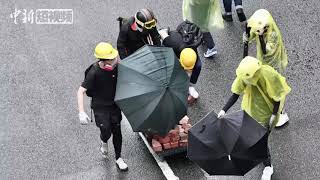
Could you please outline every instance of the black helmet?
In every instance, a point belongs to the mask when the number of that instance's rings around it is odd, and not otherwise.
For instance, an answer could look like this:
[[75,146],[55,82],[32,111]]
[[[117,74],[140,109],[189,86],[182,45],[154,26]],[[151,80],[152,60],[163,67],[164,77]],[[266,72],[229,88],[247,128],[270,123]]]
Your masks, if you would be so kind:
[[135,18],[137,25],[141,28],[151,29],[155,27],[156,25],[157,20],[156,19],[152,11],[148,9],[142,9],[136,13]]

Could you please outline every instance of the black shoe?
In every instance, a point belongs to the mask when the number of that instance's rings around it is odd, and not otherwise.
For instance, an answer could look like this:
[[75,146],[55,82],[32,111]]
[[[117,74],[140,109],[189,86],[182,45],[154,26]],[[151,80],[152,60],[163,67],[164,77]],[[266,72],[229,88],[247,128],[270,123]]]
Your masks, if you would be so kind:
[[247,19],[242,8],[237,8],[239,9],[236,9],[237,14],[240,22],[243,22],[247,20]]
[[234,21],[233,20],[231,13],[230,15],[225,13],[223,15],[222,13],[222,17],[225,21],[230,22]]

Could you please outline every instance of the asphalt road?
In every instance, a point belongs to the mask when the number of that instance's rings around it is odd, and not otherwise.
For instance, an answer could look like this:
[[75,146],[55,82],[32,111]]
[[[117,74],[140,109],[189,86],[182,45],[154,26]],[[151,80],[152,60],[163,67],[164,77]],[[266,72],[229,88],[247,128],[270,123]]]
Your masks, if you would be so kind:
[[[104,160],[99,153],[99,132],[93,123],[87,126],[82,126],[78,123],[76,96],[76,91],[83,78],[85,68],[94,61],[93,52],[95,45],[101,41],[111,42],[115,45],[118,32],[118,23],[115,19],[119,16],[129,16],[142,7],[150,7],[157,15],[160,27],[176,27],[182,19],[181,12],[181,1],[167,0],[141,0],[137,1],[97,0],[52,0],[44,2],[39,0],[1,0],[0,5],[0,59],[0,176],[0,180],[29,179],[104,179],[108,180],[127,179],[159,180],[164,179],[160,170],[141,140],[131,129],[125,119],[122,128],[124,137],[123,158],[128,162],[129,172],[120,173],[115,166],[114,154],[111,148],[109,158]],[[289,56],[289,65],[287,71],[288,81],[293,90],[287,100],[287,112],[290,118],[290,124],[282,129],[273,131],[271,139],[272,158],[275,171],[273,180],[320,180],[320,156],[318,151],[320,147],[319,94],[320,83],[319,62],[319,10],[320,5],[318,0],[278,0],[246,0],[244,4],[246,14],[250,16],[256,9],[265,8],[271,12],[280,27]],[[225,29],[213,33],[219,54],[213,59],[203,59],[203,67],[197,87],[201,96],[197,104],[189,109],[189,114],[194,124],[212,109],[219,111],[231,94],[230,87],[235,75],[235,69],[242,57],[241,30],[239,22],[226,24]],[[72,25],[55,25],[15,24],[10,16],[15,8],[33,10],[44,8],[49,9],[73,9],[74,21]],[[201,170],[183,156],[168,158],[169,165],[180,179],[191,180],[206,179]],[[210,177],[207,179],[259,179],[262,172],[261,164],[243,177]],[[239,110],[239,101],[230,111]],[[250,54],[254,55],[254,49]]]

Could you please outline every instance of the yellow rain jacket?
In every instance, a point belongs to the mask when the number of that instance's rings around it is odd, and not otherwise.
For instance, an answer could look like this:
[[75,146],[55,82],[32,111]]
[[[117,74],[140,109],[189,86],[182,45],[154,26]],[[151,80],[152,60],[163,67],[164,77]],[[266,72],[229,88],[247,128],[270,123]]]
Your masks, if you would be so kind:
[[[257,44],[257,58],[264,64],[269,65],[279,71],[282,75],[288,63],[287,53],[283,43],[282,37],[281,33],[272,16],[268,11],[264,9],[260,9],[255,12],[247,21],[247,26],[251,28],[249,39],[250,43],[255,40]],[[266,43],[266,47],[267,53],[263,54],[260,43],[259,39],[259,35],[257,31],[263,32],[265,26],[269,27],[267,31],[263,36]]]
[[221,15],[221,11],[220,4],[219,0],[183,0],[182,10],[183,12],[183,18],[184,20],[188,20],[194,23],[198,26],[200,27],[201,31],[205,32],[212,31],[216,28],[220,29],[224,27],[223,20]]
[[262,65],[260,69],[256,71],[253,77],[247,80],[242,80],[239,76],[235,79],[232,85],[231,91],[236,94],[243,95],[241,107],[245,111],[252,117],[265,127],[267,127],[271,116],[273,111],[275,101],[280,102],[279,110],[277,114],[276,119],[273,123],[272,128],[276,125],[279,119],[279,116],[284,104],[285,96],[292,90],[287,84],[285,78],[276,71],[271,67],[267,65]]

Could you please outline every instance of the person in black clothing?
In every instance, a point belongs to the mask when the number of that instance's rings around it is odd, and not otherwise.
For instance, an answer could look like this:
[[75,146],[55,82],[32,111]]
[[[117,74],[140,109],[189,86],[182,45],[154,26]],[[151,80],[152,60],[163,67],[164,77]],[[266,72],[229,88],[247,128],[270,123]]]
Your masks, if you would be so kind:
[[117,63],[119,62],[118,57],[118,51],[113,48],[109,43],[102,42],[97,45],[95,49],[95,57],[99,59],[99,61],[90,66],[86,73],[85,78],[78,90],[77,96],[78,98],[79,115],[79,119],[81,124],[88,124],[90,119],[84,110],[84,92],[88,95],[92,96],[91,108],[93,109],[94,113],[95,121],[97,126],[100,130],[101,146],[100,150],[103,156],[106,157],[108,153],[108,141],[112,133],[113,137],[113,143],[115,151],[116,163],[120,170],[127,170],[128,168],[126,164],[121,157],[122,139],[121,128],[120,123],[122,118],[121,111],[114,101],[117,79],[117,72],[118,74]]
[[117,41],[117,48],[119,52],[120,58],[123,59],[135,52],[138,49],[145,45],[145,44],[161,46],[160,36],[157,30],[156,25],[157,21],[152,11],[148,9],[142,9],[136,13],[135,17],[131,17],[125,22],[121,26],[119,34]]
[[[228,22],[232,22],[233,21],[232,14],[232,0],[223,0],[224,8],[225,8],[225,12],[222,16],[224,20]],[[233,0],[235,4],[235,8],[238,16],[239,21],[241,22],[245,22],[247,19],[244,13],[242,4],[242,0]]]
[[167,47],[171,47],[174,51],[176,56],[181,60],[181,53],[184,49],[189,48],[193,49],[196,55],[196,61],[194,65],[192,68],[190,76],[190,80],[189,95],[196,99],[200,96],[194,87],[197,82],[198,78],[200,74],[202,65],[200,57],[198,56],[197,47],[198,46],[191,46],[184,42],[182,35],[177,31],[172,31],[168,32],[168,29],[163,29],[159,31],[159,32],[163,41],[162,40],[163,45]]

